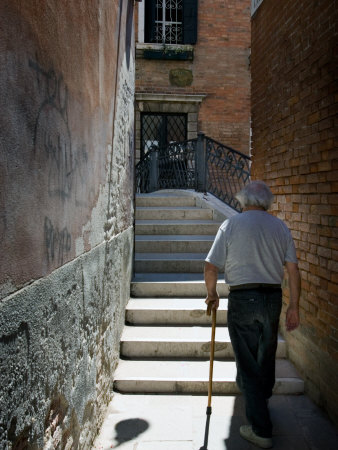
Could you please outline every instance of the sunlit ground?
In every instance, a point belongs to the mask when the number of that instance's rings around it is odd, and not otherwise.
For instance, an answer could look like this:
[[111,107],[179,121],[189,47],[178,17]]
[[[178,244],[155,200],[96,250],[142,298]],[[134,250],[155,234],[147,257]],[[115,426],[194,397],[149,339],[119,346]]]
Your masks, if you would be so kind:
[[[122,450],[198,450],[203,446],[206,421],[207,396],[167,395],[127,395],[115,394],[107,412],[106,418],[99,435],[94,443],[93,450],[104,450],[112,448],[118,448]],[[273,435],[274,449],[279,450],[335,450],[338,437],[337,431],[324,414],[304,395],[294,396],[274,395],[270,401],[269,407],[274,425]],[[209,431],[208,450],[253,450],[257,448],[242,439],[239,435],[239,426],[246,423],[244,404],[241,396],[214,396],[212,400],[212,412]]]

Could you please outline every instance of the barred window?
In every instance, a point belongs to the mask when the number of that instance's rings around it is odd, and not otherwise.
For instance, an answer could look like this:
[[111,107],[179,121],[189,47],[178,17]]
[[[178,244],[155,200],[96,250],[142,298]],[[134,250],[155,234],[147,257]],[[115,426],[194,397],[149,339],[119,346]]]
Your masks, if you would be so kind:
[[141,118],[141,157],[154,146],[161,148],[166,147],[169,143],[176,142],[181,142],[187,139],[187,114],[165,113],[142,113]]
[[197,39],[197,0],[145,0],[145,42],[153,43],[174,44],[195,44]]
[[182,26],[183,20],[182,13],[183,9],[182,6],[183,0],[157,0],[156,5],[155,34],[154,38],[156,43],[178,44],[182,44]]

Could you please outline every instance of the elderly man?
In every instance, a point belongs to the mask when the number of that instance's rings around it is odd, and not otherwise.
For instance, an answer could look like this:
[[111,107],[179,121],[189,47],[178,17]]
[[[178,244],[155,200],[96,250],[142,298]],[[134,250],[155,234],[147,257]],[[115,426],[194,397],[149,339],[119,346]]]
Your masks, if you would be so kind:
[[267,212],[272,203],[273,196],[268,186],[263,181],[252,181],[236,197],[243,208],[243,212],[225,221],[220,227],[205,263],[205,281],[207,289],[207,304],[212,303],[212,308],[218,308],[219,302],[216,286],[218,277],[218,269],[225,270],[225,280],[230,286],[228,309],[228,326],[237,366],[237,383],[244,396],[246,407],[246,414],[250,425],[240,426],[240,433],[243,438],[262,448],[272,448],[272,426],[268,409],[268,400],[271,396],[275,380],[275,359],[279,318],[282,305],[282,294],[281,285],[283,278],[285,265],[288,273],[290,297],[290,301],[286,314],[286,327],[288,331],[294,330],[299,324],[299,311],[300,279],[294,243],[290,231],[282,221]]

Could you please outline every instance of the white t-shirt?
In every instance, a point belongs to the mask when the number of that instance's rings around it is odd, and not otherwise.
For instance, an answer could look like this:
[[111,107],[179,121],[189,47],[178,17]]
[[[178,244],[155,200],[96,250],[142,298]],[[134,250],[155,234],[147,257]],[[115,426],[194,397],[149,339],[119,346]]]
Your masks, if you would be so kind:
[[225,271],[225,281],[231,286],[254,283],[279,284],[283,281],[284,271],[283,267],[286,261],[297,263],[297,258],[294,243],[290,231],[283,221],[265,211],[257,210],[250,210],[229,218],[220,226],[212,246],[205,260]]

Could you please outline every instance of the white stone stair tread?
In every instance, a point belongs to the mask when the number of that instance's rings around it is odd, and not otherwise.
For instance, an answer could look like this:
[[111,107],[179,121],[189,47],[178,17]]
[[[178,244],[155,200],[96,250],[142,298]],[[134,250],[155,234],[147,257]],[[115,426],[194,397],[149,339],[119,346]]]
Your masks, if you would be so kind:
[[182,253],[135,253],[135,259],[138,260],[162,260],[160,261],[167,260],[205,260],[205,259],[207,255],[206,253],[184,253],[180,252]]
[[[206,316],[206,310],[205,297],[201,298],[190,298],[178,297],[178,293],[176,296],[164,298],[133,298],[129,300],[126,309],[126,319],[128,323],[136,325],[183,325],[211,325],[211,316]],[[221,298],[217,316],[217,323],[224,326],[227,322],[227,306],[228,302],[227,298]]]
[[[209,378],[209,361],[167,361],[159,360],[153,361],[145,360],[120,360],[114,378],[116,380],[154,380],[163,381],[167,380],[174,381],[207,381]],[[237,371],[235,361],[218,361],[214,361],[213,376],[213,381],[235,381]],[[276,359],[276,378],[300,378],[293,365],[288,360],[280,359]]]
[[167,198],[182,199],[195,201],[196,200],[194,196],[195,195],[186,195],[187,191],[182,190],[182,191],[178,193],[176,192],[164,192],[162,189],[160,192],[146,193],[137,193],[136,195],[136,199],[148,199],[159,198],[164,200],[164,202]]
[[202,225],[206,224],[208,225],[212,224],[217,225],[221,225],[221,222],[217,222],[213,220],[199,220],[201,219],[193,220],[191,219],[187,220],[183,219],[171,220],[157,220],[153,219],[155,220],[136,220],[135,223],[137,225],[154,225],[152,224],[158,225],[156,224],[163,225]]
[[136,209],[139,210],[149,210],[153,211],[170,210],[205,210],[210,211],[210,209],[195,207],[197,206],[137,206]]
[[[204,283],[204,277],[203,273],[135,273],[134,277],[132,282],[144,282],[167,283],[169,282],[174,283],[195,283],[197,282]],[[218,281],[224,284],[224,276],[220,273]]]
[[137,207],[135,213],[135,219],[138,220],[202,220],[213,220],[213,213],[211,209],[193,207],[189,206],[169,206],[141,207]]
[[204,241],[208,240],[209,241],[213,241],[215,237],[214,235],[135,235],[135,240],[138,241]]
[[136,194],[136,198],[148,198],[157,197],[164,198],[164,199],[168,197],[181,198],[193,198],[194,200],[194,194],[193,196],[194,191],[193,190],[191,195],[189,191],[183,190],[179,192],[172,192],[165,190],[161,190],[160,192],[144,193],[138,193]]
[[[145,298],[160,297],[174,297],[179,296],[191,298],[192,297],[200,298],[206,295],[206,288],[202,271],[199,273],[185,273],[187,272],[165,273],[160,272],[154,273],[150,273],[136,272],[131,283],[131,292],[133,296]],[[220,272],[219,277],[218,290],[221,297],[227,297],[229,293],[229,287],[224,281],[224,277]]]
[[[129,310],[170,310],[174,311],[201,310],[206,310],[205,298],[162,298],[133,298],[129,300],[126,309]],[[221,299],[218,311],[227,311],[228,299]]]
[[[164,327],[158,326],[125,326],[121,337],[121,341],[126,342],[126,341],[153,342],[210,342],[211,334],[211,327],[189,326],[185,327],[169,326]],[[217,326],[215,342],[230,342],[229,332],[227,327],[223,327]]]
[[[122,333],[121,341],[126,342],[126,341],[151,342],[198,342],[202,343],[206,342],[210,342],[211,336],[211,326],[165,326],[167,327],[159,326],[125,326]],[[228,327],[224,326],[217,326],[216,331],[215,342],[230,343],[230,339]],[[285,341],[280,335],[277,342],[285,344]]]
[[136,207],[145,206],[162,206],[162,205],[166,206],[170,205],[175,206],[179,205],[180,206],[196,206],[196,200],[194,197],[190,196],[167,195],[162,195],[136,194]]

